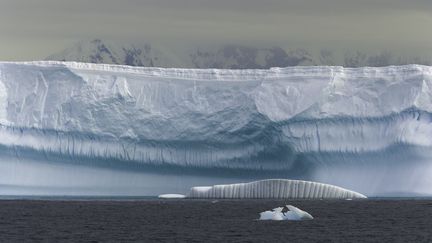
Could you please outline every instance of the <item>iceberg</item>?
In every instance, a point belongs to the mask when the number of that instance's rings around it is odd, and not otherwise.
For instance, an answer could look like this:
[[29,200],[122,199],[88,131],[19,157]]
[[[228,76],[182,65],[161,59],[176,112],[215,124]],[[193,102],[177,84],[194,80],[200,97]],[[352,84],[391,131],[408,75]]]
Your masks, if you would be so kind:
[[316,182],[296,180],[280,179],[270,179],[246,183],[242,183],[223,185],[217,185],[209,187],[192,187],[188,196],[188,198],[226,198],[235,199],[258,198],[290,199],[342,199],[365,198],[367,197],[359,193],[336,186]]
[[312,220],[313,216],[309,214],[309,213],[291,205],[287,205],[284,207],[279,207],[269,211],[265,211],[260,213],[260,217],[259,220],[277,220],[275,221],[286,220],[298,221],[305,220]]
[[15,193],[18,187],[37,191],[53,187],[61,187],[60,193],[85,193],[94,189],[102,194],[119,193],[158,195],[164,190],[185,193],[192,185],[230,183],[267,178],[287,178],[318,181],[346,187],[370,195],[380,195],[393,192],[431,193],[432,151],[432,67],[417,65],[393,66],[378,68],[350,68],[321,66],[277,68],[252,70],[149,68],[87,63],[42,61],[38,62],[0,62],[0,155],[1,161],[0,193]]
[[181,199],[186,198],[186,196],[181,194],[162,194],[158,196],[158,198],[165,199]]

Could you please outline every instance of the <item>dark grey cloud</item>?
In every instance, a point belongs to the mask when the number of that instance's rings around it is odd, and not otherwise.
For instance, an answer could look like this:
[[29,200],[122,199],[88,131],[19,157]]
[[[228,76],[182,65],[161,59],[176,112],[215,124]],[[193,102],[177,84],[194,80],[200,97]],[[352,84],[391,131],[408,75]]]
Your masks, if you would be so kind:
[[427,0],[265,0],[92,0],[0,0],[0,60],[21,60],[42,58],[80,39],[101,38],[130,41],[146,40],[152,42],[163,42],[173,46],[194,43],[215,42],[248,43],[256,45],[278,45],[284,47],[304,48],[313,50],[328,49],[360,49],[372,52],[384,49],[407,53],[432,53],[432,1]]

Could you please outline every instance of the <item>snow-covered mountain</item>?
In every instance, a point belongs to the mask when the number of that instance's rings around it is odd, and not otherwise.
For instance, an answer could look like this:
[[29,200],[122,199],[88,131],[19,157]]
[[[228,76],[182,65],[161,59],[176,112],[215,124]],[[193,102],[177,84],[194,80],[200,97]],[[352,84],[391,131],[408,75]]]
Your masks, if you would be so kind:
[[264,69],[274,67],[283,67],[305,65],[313,65],[314,63],[313,57],[306,51],[301,49],[298,49],[287,52],[283,49],[279,47],[263,48],[256,48],[238,45],[225,45],[214,50],[204,50],[198,49],[190,55],[194,68],[208,68],[231,69]]
[[361,67],[365,66],[378,67],[393,65],[420,64],[425,65],[432,65],[432,58],[418,57],[414,56],[410,57],[398,56],[386,51],[370,54],[352,50],[340,53],[331,50],[325,49],[313,54],[304,49],[291,49],[287,50],[277,46],[263,47],[256,47],[230,44],[224,45],[210,45],[195,47],[188,47],[172,49],[164,45],[148,43],[130,44],[98,39],[87,41],[81,41],[59,53],[49,56],[45,60],[68,61],[75,61],[79,62],[113,64],[150,67],[199,68],[240,69],[264,69],[274,67],[329,65],[339,65],[347,67]]
[[315,64],[311,55],[306,51],[301,49],[291,50],[287,52],[280,47],[260,48],[238,45],[225,45],[217,46],[189,48],[175,52],[164,46],[147,43],[138,44],[121,44],[111,41],[106,41],[98,39],[88,41],[82,41],[67,49],[59,53],[50,56],[46,58],[47,60],[70,61],[93,63],[118,64],[123,65],[153,67],[199,68],[249,69],[260,68],[280,67],[304,65],[311,65]]
[[191,186],[246,181],[258,178],[275,178],[306,179],[333,184],[370,195],[380,195],[394,191],[403,192],[431,193],[432,152],[432,67],[415,65],[378,68],[308,67],[275,68],[264,70],[181,69],[150,68],[67,62],[34,62],[30,63],[0,63],[0,172],[0,193],[15,193],[28,190],[38,194],[49,188],[60,188],[60,193],[83,193],[158,194],[166,192],[185,193]]
[[59,53],[47,57],[47,60],[72,61],[91,63],[120,64],[124,65],[154,67],[154,66],[161,67],[169,67],[182,65],[181,64],[180,60],[177,60],[175,55],[169,52],[167,48],[162,46],[155,46],[149,43],[143,43],[139,45],[133,44],[123,44],[121,45],[112,41],[103,41],[99,39],[95,39],[90,41],[80,41],[71,47],[64,50]]

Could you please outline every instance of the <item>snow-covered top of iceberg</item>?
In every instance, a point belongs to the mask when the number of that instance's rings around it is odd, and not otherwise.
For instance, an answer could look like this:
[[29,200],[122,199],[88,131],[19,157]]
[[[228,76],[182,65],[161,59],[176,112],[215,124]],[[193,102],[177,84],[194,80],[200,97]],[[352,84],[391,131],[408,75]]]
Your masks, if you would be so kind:
[[221,185],[216,185],[209,187],[192,187],[188,196],[190,198],[269,198],[300,199],[336,199],[359,198],[365,198],[367,197],[359,193],[336,186],[327,184],[309,181],[282,179],[268,179],[270,180],[253,181],[255,182]]
[[[0,62],[0,119],[21,126],[41,127],[64,130],[77,129],[100,133],[111,133],[116,136],[144,136],[150,138],[148,129],[140,123],[152,120],[151,129],[169,125],[166,134],[158,134],[157,138],[177,136],[189,130],[198,130],[200,135],[216,122],[225,131],[233,131],[252,121],[259,114],[275,122],[285,121],[296,118],[303,119],[347,116],[352,117],[380,117],[415,107],[426,112],[432,112],[432,67],[417,65],[393,66],[378,68],[350,68],[321,66],[303,67],[272,68],[267,70],[229,70],[207,69],[150,68],[115,65],[68,62],[39,61],[37,62]],[[125,128],[119,130],[117,124]]]

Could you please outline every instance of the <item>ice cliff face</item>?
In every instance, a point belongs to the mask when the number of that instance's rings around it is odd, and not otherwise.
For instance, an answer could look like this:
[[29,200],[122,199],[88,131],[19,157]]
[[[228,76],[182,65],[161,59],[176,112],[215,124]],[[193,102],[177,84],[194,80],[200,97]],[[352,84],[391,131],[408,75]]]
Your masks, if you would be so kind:
[[[426,187],[431,182],[429,178],[432,140],[432,67],[414,65],[379,68],[307,67],[275,68],[266,70],[165,69],[65,62],[35,62],[31,63],[0,63],[0,156],[13,158],[96,165],[106,167],[121,167],[156,171],[171,170],[175,173],[201,174],[203,170],[212,176],[255,177],[281,176],[312,179],[372,193],[404,191]],[[383,185],[394,184],[390,189]],[[4,180],[3,184],[14,184]]]

